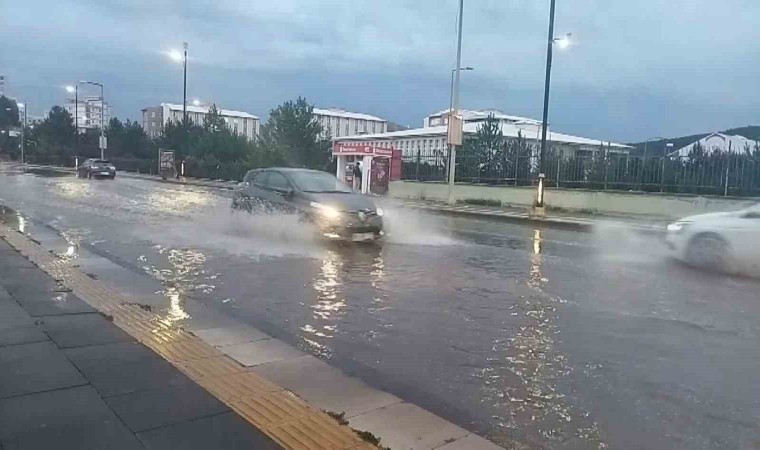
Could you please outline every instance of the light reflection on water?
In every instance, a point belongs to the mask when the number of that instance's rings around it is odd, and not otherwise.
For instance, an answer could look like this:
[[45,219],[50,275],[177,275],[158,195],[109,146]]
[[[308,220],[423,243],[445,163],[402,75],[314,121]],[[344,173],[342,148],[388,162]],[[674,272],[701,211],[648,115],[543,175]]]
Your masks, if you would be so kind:
[[520,436],[519,440],[539,446],[558,445],[571,439],[580,439],[584,447],[607,448],[601,439],[596,423],[588,423],[588,414],[575,411],[565,400],[557,385],[571,373],[567,358],[556,349],[556,340],[560,333],[555,323],[557,305],[565,301],[546,292],[545,288],[549,282],[544,273],[543,239],[541,230],[534,230],[531,240],[527,285],[532,292],[519,298],[518,302],[511,308],[511,315],[522,319],[515,333],[510,338],[493,340],[493,350],[502,355],[495,358],[502,363],[497,367],[488,367],[484,372],[486,398],[499,404],[508,412],[508,417],[502,417],[498,425],[505,433],[503,444],[509,443],[509,438]]
[[[153,277],[162,282],[164,288],[161,292],[169,301],[165,314],[161,321],[167,326],[191,317],[184,309],[185,297],[192,292],[199,291],[207,294],[211,293],[216,289],[215,285],[204,282],[216,279],[218,274],[208,276],[205,268],[206,256],[201,251],[194,249],[167,248],[158,245],[154,247],[160,255],[166,256],[171,268],[162,269],[154,264],[144,265],[143,269]],[[137,260],[142,261],[148,260],[142,256]]]
[[[329,250],[320,263],[319,271],[312,281],[312,287],[316,295],[310,307],[312,320],[299,328],[303,333],[301,337],[310,350],[327,359],[331,358],[333,350],[330,346],[330,341],[339,331],[339,325],[346,315],[349,307],[346,292],[347,284],[352,284],[357,280],[369,278],[369,283],[373,289],[371,300],[375,306],[369,309],[373,312],[383,311],[384,295],[379,293],[381,283],[385,276],[385,264],[381,252],[374,248],[342,248],[338,250]],[[376,332],[366,329],[367,336],[373,337]],[[368,256],[373,257],[370,262]]]
[[343,266],[343,262],[339,253],[331,249],[322,261],[317,275],[314,279],[312,285],[316,294],[315,303],[311,305],[313,323],[304,325],[300,328],[304,333],[302,338],[306,344],[314,353],[327,359],[332,356],[332,349],[321,341],[332,338],[337,330],[337,323],[345,313],[346,304],[340,272]]
[[84,198],[93,197],[92,183],[76,179],[57,179],[52,184],[52,191],[56,194],[68,200],[79,200]]

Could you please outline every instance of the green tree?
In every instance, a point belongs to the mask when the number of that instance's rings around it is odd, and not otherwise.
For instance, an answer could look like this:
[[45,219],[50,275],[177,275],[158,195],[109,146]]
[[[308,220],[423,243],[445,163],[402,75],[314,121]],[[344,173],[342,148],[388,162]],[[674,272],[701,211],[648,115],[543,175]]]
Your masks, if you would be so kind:
[[38,126],[31,130],[30,140],[37,144],[30,148],[29,161],[36,162],[59,164],[69,163],[73,162],[74,153],[75,129],[71,115],[63,108],[59,106],[54,106],[50,111],[44,121]]
[[149,141],[142,127],[138,122],[128,120],[123,124],[118,118],[114,117],[109,122],[105,132],[108,138],[108,153],[109,157],[122,157],[135,158],[146,157],[151,159],[155,156]]
[[316,120],[313,114],[313,105],[309,104],[304,98],[299,97],[296,101],[287,101],[270,112],[270,116],[266,126],[262,127],[261,144],[267,148],[266,152],[278,154],[286,165],[297,167],[305,167],[323,170],[330,160],[330,141],[321,138],[323,128]]
[[221,115],[218,109],[215,104],[212,104],[209,110],[208,114],[205,115],[203,124],[203,128],[205,132],[209,133],[213,133],[221,131],[227,129],[227,125],[224,119]]

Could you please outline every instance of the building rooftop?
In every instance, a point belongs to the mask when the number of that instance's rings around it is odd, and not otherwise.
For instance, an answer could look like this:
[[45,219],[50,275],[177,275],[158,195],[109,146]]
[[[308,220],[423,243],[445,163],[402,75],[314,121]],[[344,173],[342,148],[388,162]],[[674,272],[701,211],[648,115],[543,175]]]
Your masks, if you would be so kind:
[[[431,136],[445,136],[447,133],[447,126],[443,126],[426,127],[386,133],[378,133],[336,138],[332,140],[381,140]],[[548,132],[547,139],[552,142],[582,145],[592,145],[597,146],[602,144],[615,148],[634,148],[627,145],[611,142],[591,139],[550,131]],[[506,137],[516,138],[520,135],[525,138],[535,140],[532,136],[537,129],[537,127],[528,128],[509,124],[502,124],[502,134]],[[463,130],[465,134],[476,134],[479,123],[464,123]]]
[[[226,116],[231,116],[245,118],[259,119],[259,117],[249,113],[240,111],[223,109],[219,108],[219,114]],[[208,114],[209,108],[207,107],[191,105],[187,105],[187,111],[197,113]],[[171,111],[183,111],[182,105],[178,104],[165,103],[161,103],[162,108],[164,106],[168,107]]]
[[337,117],[357,119],[375,121],[379,121],[386,122],[386,120],[378,117],[366,114],[346,111],[342,109],[338,108],[313,108],[313,114],[317,115],[332,116]]
[[753,150],[756,146],[760,146],[760,142],[749,139],[739,135],[727,135],[720,133],[713,133],[697,141],[670,153],[668,156],[678,156],[685,157],[690,155],[693,150],[697,145],[701,146],[708,155],[715,152],[726,152],[730,151],[740,153],[744,152],[746,148]]
[[[512,122],[530,124],[541,124],[541,121],[530,118],[520,116],[510,115],[495,109],[473,110],[461,109],[459,111],[465,122],[470,121],[485,120],[489,115],[493,115],[497,119],[504,120]],[[441,116],[448,113],[450,109],[445,109],[428,116],[428,118],[433,117]]]

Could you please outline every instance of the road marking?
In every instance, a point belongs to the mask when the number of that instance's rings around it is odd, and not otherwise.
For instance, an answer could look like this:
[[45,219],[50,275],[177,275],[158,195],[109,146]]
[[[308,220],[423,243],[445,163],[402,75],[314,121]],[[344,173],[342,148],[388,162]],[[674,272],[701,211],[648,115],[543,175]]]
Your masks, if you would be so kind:
[[299,450],[334,449],[376,449],[376,447],[362,440],[348,427],[340,424],[326,414],[312,407],[294,394],[254,373],[192,334],[175,326],[159,314],[149,311],[102,283],[87,276],[77,268],[47,251],[22,234],[0,223],[0,236],[24,256],[84,301],[108,317],[120,328],[161,356],[286,449]]

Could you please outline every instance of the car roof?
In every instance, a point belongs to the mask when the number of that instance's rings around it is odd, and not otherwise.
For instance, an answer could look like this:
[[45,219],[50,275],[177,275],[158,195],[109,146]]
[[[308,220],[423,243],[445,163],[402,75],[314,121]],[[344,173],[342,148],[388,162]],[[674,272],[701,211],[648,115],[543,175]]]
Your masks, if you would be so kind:
[[265,168],[252,169],[248,172],[250,173],[268,171],[277,171],[285,173],[330,173],[327,172],[316,170],[302,168],[280,167],[269,167]]
[[295,172],[323,172],[321,171],[315,170],[302,168],[280,167],[269,167],[271,168],[260,169],[263,170],[275,170],[279,171],[292,173]]

